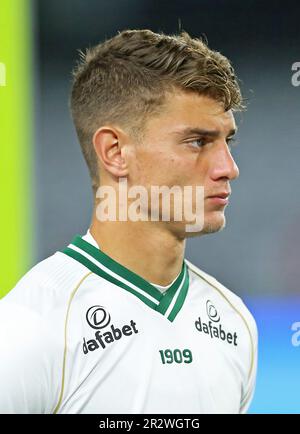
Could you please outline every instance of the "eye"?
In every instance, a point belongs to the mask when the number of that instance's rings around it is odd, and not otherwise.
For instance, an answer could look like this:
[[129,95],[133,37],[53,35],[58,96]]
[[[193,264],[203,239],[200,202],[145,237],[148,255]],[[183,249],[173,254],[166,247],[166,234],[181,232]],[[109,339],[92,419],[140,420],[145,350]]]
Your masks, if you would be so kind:
[[199,148],[203,147],[206,143],[206,140],[203,138],[198,138],[188,142],[190,145],[191,143],[193,147]]
[[231,148],[237,145],[237,139],[233,137],[228,137],[226,141],[228,146],[229,150],[231,150]]

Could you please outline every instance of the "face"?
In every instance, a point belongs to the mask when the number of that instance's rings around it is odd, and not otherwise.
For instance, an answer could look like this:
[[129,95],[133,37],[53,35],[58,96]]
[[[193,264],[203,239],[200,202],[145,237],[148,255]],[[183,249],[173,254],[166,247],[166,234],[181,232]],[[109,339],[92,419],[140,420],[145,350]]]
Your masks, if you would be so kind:
[[[203,204],[204,216],[204,225],[200,231],[185,233],[186,221],[168,223],[169,229],[185,236],[190,236],[220,231],[225,225],[225,218],[224,213],[228,200],[211,196],[222,196],[229,195],[231,191],[230,182],[239,176],[238,168],[230,152],[230,141],[236,130],[235,121],[231,110],[225,112],[220,103],[208,97],[186,92],[179,92],[168,96],[167,103],[163,113],[156,117],[150,118],[147,123],[144,139],[142,144],[134,146],[131,151],[129,184],[142,185],[149,190],[151,186],[178,186],[183,187],[190,186],[195,190],[196,186],[204,186],[204,200]],[[195,210],[195,202],[192,209]]]

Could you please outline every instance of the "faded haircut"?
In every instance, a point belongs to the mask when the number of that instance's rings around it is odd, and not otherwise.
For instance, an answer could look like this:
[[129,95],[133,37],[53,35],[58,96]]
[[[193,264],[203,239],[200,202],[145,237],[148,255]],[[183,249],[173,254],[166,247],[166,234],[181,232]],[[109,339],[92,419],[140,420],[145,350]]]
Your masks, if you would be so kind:
[[80,51],[80,59],[73,71],[73,80],[70,101],[71,113],[83,154],[89,169],[94,194],[99,186],[99,170],[97,158],[92,141],[95,130],[108,123],[118,125],[130,134],[139,143],[142,139],[147,119],[152,116],[159,115],[163,109],[167,93],[178,90],[189,91],[208,96],[223,104],[225,110],[242,111],[245,107],[238,81],[230,61],[220,53],[209,48],[206,42],[199,38],[193,38],[184,30],[178,35],[167,35],[163,33],[155,33],[147,29],[125,30],[84,52]]

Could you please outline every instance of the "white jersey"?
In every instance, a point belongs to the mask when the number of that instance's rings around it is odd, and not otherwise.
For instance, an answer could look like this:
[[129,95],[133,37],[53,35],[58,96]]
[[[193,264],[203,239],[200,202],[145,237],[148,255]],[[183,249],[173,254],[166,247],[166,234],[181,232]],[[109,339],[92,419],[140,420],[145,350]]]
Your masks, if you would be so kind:
[[180,274],[164,293],[152,284],[115,261],[100,250],[89,231],[84,237],[76,236],[66,249],[51,256],[33,267],[0,303],[0,413],[84,413],[113,414],[148,413],[157,414],[244,413],[249,406],[254,392],[257,358],[257,331],[254,319],[240,298],[223,286],[215,279],[184,260]]

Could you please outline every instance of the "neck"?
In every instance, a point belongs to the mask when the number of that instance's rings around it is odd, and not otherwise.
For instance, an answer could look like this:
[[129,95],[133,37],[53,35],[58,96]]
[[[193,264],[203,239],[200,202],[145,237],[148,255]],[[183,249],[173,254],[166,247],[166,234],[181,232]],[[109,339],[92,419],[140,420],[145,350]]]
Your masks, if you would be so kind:
[[176,236],[168,231],[166,227],[163,223],[155,223],[147,221],[129,222],[131,221],[121,222],[100,222],[96,217],[94,213],[90,229],[91,234],[97,242],[103,252],[130,270],[152,283],[163,286],[170,284],[177,276],[180,273],[184,256],[185,240],[176,238]]

